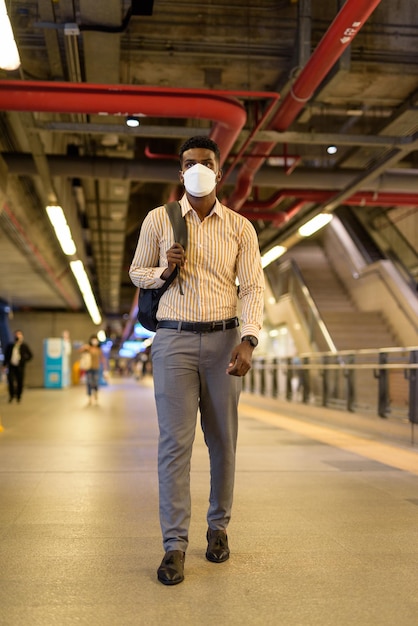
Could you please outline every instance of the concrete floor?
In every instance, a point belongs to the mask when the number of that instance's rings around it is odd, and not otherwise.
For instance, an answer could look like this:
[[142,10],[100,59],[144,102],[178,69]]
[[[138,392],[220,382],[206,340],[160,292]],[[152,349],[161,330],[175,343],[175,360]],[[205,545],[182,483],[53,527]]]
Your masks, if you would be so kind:
[[[88,407],[83,386],[64,390],[27,389],[20,405],[0,401],[3,430],[0,434],[0,624],[10,626],[122,626],[199,625],[322,626],[417,626],[418,617],[418,450],[389,429],[384,437],[373,432],[373,424],[362,430],[357,416],[242,395],[237,475],[233,519],[229,528],[231,559],[223,564],[211,564],[205,558],[206,513],[208,494],[208,461],[200,430],[195,443],[192,472],[193,515],[183,584],[167,588],[157,581],[156,570],[163,555],[159,528],[156,462],[157,429],[151,381],[115,380],[100,392],[99,406]],[[402,424],[399,431],[409,434],[408,424]]]

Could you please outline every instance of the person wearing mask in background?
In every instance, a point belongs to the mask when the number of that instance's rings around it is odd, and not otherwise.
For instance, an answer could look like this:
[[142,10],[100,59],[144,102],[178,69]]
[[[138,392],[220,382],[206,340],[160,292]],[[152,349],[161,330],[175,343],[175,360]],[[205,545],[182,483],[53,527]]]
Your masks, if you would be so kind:
[[105,366],[106,362],[98,339],[96,335],[91,335],[88,343],[83,345],[79,350],[82,354],[80,361],[80,369],[83,369],[85,372],[87,393],[88,397],[88,403],[92,405],[93,401],[98,404],[98,396],[100,373],[100,368]]
[[[216,195],[216,186],[222,177],[218,144],[206,137],[191,137],[180,149],[180,179],[185,187],[185,193],[180,201],[182,215],[186,220],[188,235],[187,251],[174,241],[170,220],[164,207],[159,207],[149,212],[142,225],[137,247],[129,272],[132,283],[141,288],[159,288],[177,267],[180,273],[160,299],[157,316],[158,324],[152,347],[154,387],[159,427],[158,461],[160,518],[165,554],[157,573],[158,580],[165,585],[174,585],[184,581],[184,565],[191,513],[190,466],[198,410],[210,461],[210,496],[209,501],[206,558],[215,564],[228,560],[230,553],[226,530],[230,520],[233,494],[238,423],[238,403],[241,387],[241,378],[250,370],[253,350],[257,345],[263,317],[264,281],[256,230],[245,217],[221,204]],[[238,331],[236,278],[239,282],[238,296],[242,302],[241,327]]]
[[25,367],[27,362],[29,362],[33,357],[32,351],[24,341],[24,336],[22,330],[16,330],[14,336],[14,342],[7,345],[5,352],[4,366],[8,368],[9,403],[15,398],[20,403],[23,391]]

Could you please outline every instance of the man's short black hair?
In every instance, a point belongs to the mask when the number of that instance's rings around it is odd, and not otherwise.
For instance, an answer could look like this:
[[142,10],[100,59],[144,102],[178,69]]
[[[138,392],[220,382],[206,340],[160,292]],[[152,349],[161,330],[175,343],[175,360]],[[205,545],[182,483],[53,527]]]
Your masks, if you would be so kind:
[[194,136],[185,141],[181,147],[179,151],[180,163],[182,164],[183,153],[189,149],[198,148],[203,148],[211,150],[215,155],[217,162],[220,163],[220,151],[218,145],[212,140],[206,136]]

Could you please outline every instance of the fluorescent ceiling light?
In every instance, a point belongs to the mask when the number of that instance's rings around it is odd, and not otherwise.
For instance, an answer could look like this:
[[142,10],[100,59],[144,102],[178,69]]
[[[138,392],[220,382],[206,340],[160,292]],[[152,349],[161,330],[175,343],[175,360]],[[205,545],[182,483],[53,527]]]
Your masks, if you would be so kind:
[[58,240],[62,248],[63,252],[67,255],[74,255],[76,252],[76,247],[73,240],[71,232],[66,220],[63,210],[60,206],[51,205],[46,207],[47,214],[54,228]]
[[261,258],[262,267],[263,269],[271,263],[277,259],[286,252],[287,248],[283,246],[277,245],[264,254]]
[[298,161],[297,157],[293,156],[283,156],[277,155],[279,156],[271,156],[267,158],[267,164],[274,167],[292,166],[293,165]]
[[7,70],[17,70],[21,64],[19,54],[14,37],[10,21],[4,0],[0,0],[0,40],[1,44],[0,49],[0,68]]
[[307,237],[313,234],[329,223],[332,219],[332,214],[328,213],[320,213],[312,219],[298,229],[299,234],[304,237]]
[[363,116],[364,112],[363,109],[347,109],[346,113],[348,116],[352,116],[357,117]]
[[102,318],[98,309],[85,268],[81,260],[80,260],[70,262],[70,266],[78,284],[88,311],[94,324],[98,325],[102,323]]

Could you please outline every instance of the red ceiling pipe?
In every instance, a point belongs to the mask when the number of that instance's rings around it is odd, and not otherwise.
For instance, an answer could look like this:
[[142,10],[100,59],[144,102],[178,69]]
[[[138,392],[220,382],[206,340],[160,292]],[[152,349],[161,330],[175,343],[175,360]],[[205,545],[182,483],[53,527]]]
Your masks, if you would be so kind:
[[[290,175],[299,163],[301,160],[301,156],[297,155],[288,155],[287,150],[287,143],[283,144],[283,151],[284,163],[285,171],[286,175]],[[288,160],[293,158],[293,162]]]
[[[389,192],[385,193],[363,192],[358,192],[344,201],[343,204],[358,206],[390,206],[394,205],[405,206],[418,206],[418,194],[411,194],[393,193]],[[336,192],[332,192],[333,196]]]
[[[284,99],[275,116],[268,125],[268,129],[282,132],[288,129],[299,113],[312,96],[314,92],[359,31],[381,0],[347,0],[342,8],[319,43],[316,49],[293,85],[291,91]],[[254,176],[265,160],[265,155],[271,153],[276,144],[272,142],[259,142],[253,147],[252,154],[259,157],[246,160],[239,172],[235,189],[233,193],[227,201],[228,206],[239,211],[250,193]]]
[[243,205],[242,210],[249,210],[256,209],[265,210],[274,209],[284,198],[293,197],[310,201],[315,201],[320,202],[324,200],[328,192],[320,190],[314,190],[294,189],[290,188],[288,189],[282,189],[276,192],[269,198],[265,200],[260,200],[248,201]]
[[[318,202],[325,201],[330,197],[334,195],[335,191],[285,189],[280,191],[275,197],[276,201],[273,205],[270,201],[262,202],[246,202],[240,213],[251,221],[260,220],[272,222],[273,226],[279,226],[286,222],[297,213],[302,206],[308,202]],[[344,204],[351,206],[418,206],[418,194],[381,193],[369,192],[359,192],[344,201]],[[283,198],[296,196],[299,199],[290,208],[285,211],[276,212],[267,209],[273,209]]]
[[306,202],[305,200],[298,200],[294,203],[284,211],[276,212],[269,211],[269,212],[256,210],[252,211],[247,211],[243,210],[241,213],[250,220],[253,221],[260,219],[266,221],[272,222],[274,226],[279,226],[285,223],[291,219],[302,207]]
[[[278,191],[268,199],[261,201],[257,200],[245,202],[242,208],[243,211],[262,210],[273,210],[285,197],[295,197],[303,200],[307,202],[325,202],[335,194],[335,190],[319,190],[297,189],[288,188]],[[390,206],[394,205],[405,206],[418,206],[418,194],[410,193],[405,193],[360,191],[344,201],[344,204],[355,206]]]
[[283,211],[278,212],[270,211],[245,210],[245,208],[243,208],[240,213],[249,220],[253,222],[257,220],[262,220],[268,222],[272,222],[276,226],[283,224],[285,220],[284,216],[285,212]]
[[165,153],[156,153],[151,151],[148,144],[147,143],[144,150],[144,154],[147,158],[151,159],[162,160],[174,160],[179,161],[179,159],[178,155]]
[[208,119],[215,122],[210,134],[211,138],[218,144],[221,152],[222,163],[225,161],[246,121],[246,110],[235,97],[260,98],[277,98],[277,94],[269,92],[224,91],[135,86],[125,85],[109,85],[37,81],[0,81],[0,110],[31,111],[42,112],[129,115],[142,115],[153,117]]
[[247,138],[241,147],[239,151],[234,157],[227,170],[223,173],[222,178],[218,186],[218,190],[223,186],[238,161],[244,153],[247,147],[251,142],[256,133],[259,131],[274,109],[281,94],[275,94],[270,103],[259,120],[256,125],[252,130]]

